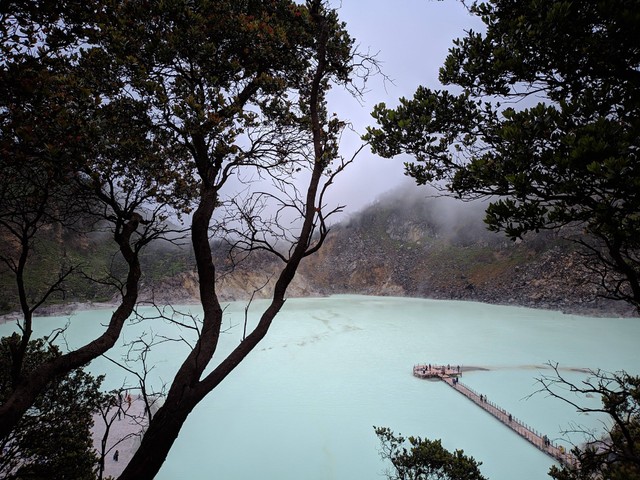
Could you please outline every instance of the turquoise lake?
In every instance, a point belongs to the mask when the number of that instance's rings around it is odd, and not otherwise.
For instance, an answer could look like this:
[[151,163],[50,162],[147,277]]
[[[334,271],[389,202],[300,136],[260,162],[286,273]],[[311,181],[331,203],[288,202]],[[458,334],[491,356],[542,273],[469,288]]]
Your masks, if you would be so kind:
[[[549,311],[452,301],[344,295],[325,298],[289,299],[259,348],[193,412],[157,478],[306,480],[382,479],[387,466],[380,458],[373,426],[386,426],[398,433],[441,440],[446,449],[459,449],[481,461],[483,474],[492,480],[543,479],[553,461],[444,383],[413,378],[412,365],[419,363],[446,364],[483,368],[463,373],[463,382],[552,439],[570,447],[561,433],[575,423],[591,428],[602,428],[600,417],[579,415],[570,406],[543,394],[530,395],[540,388],[536,379],[552,372],[544,368],[547,362],[557,363],[570,380],[579,381],[585,376],[578,369],[624,370],[640,375],[640,318],[591,318]],[[73,348],[103,330],[111,310],[78,311],[71,317],[40,317],[35,328],[40,336],[69,322],[65,340]],[[169,382],[187,347],[185,342],[168,342],[158,346],[149,359],[155,366],[149,376],[156,386]],[[118,351],[111,354],[114,359],[127,350],[124,344],[141,334],[190,338],[192,333],[158,318],[127,325]],[[245,303],[235,302],[226,305],[226,330],[220,347],[221,353],[231,350],[241,339]],[[88,367],[95,374],[107,372],[106,388],[135,385],[134,378],[105,359],[97,359]],[[249,313],[249,323],[253,322],[265,303],[255,300]],[[5,335],[16,328],[10,324],[0,325],[0,334]],[[176,309],[198,314],[198,306],[181,306]],[[599,399],[583,399],[596,406]],[[141,313],[154,313],[142,307]]]

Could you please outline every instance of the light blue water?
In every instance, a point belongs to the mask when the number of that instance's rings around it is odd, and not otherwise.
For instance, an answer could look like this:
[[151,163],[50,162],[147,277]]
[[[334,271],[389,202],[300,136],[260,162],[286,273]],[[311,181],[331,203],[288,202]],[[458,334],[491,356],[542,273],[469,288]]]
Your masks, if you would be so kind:
[[[550,360],[565,368],[599,368],[640,374],[640,357],[637,346],[640,335],[640,319],[610,319],[581,317],[546,311],[463,302],[355,296],[334,296],[326,299],[290,299],[265,340],[240,367],[191,414],[158,478],[163,479],[187,478],[196,479],[341,480],[382,478],[386,465],[379,459],[373,426],[388,426],[397,433],[442,439],[445,448],[459,448],[483,462],[482,472],[492,480],[544,479],[552,460],[443,383],[415,379],[410,372],[415,362],[485,367],[490,370],[464,373],[462,381],[554,440],[572,421],[599,428],[601,419],[576,415],[571,407],[541,394],[526,398],[537,389],[536,379],[545,372],[539,367]],[[92,311],[76,313],[66,338],[72,347],[92,337],[110,311]],[[167,343],[154,353],[155,368],[150,375],[156,382],[169,381],[186,347],[184,343]],[[242,331],[244,303],[230,303],[226,310],[229,329],[220,348],[227,351],[237,344]],[[109,372],[108,388],[134,381],[102,358],[90,365],[94,373]],[[144,330],[167,334],[175,333],[175,328],[158,319],[127,327],[125,339],[131,339]],[[37,321],[40,334],[66,322],[64,318],[44,318]],[[571,379],[580,380],[580,374],[563,370]],[[256,302],[252,311],[257,315],[262,302]],[[0,334],[6,334],[11,327],[3,325]]]

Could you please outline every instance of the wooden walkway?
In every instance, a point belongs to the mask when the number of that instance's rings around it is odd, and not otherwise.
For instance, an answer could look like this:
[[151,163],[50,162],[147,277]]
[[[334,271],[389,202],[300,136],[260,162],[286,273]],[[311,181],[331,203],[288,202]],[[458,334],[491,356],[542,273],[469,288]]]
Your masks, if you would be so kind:
[[506,426],[510,428],[537,448],[563,464],[574,467],[578,466],[577,458],[563,447],[555,445],[546,435],[542,435],[534,429],[514,417],[505,410],[487,399],[486,395],[479,394],[467,386],[459,382],[459,377],[463,375],[460,367],[428,365],[415,365],[413,369],[414,376],[426,379],[432,378],[441,380],[476,404]]

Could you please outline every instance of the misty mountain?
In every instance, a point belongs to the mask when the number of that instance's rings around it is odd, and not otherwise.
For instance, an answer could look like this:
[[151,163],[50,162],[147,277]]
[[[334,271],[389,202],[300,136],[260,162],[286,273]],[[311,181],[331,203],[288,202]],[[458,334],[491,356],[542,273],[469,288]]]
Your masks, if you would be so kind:
[[589,273],[581,267],[580,257],[573,245],[551,232],[542,232],[513,243],[502,234],[488,231],[483,222],[485,203],[467,203],[444,197],[431,198],[398,190],[386,195],[348,220],[334,227],[319,254],[309,258],[303,266],[302,273],[311,285],[325,294],[353,293],[464,300],[552,309],[591,314],[609,314],[632,313],[625,304],[609,302],[597,297],[597,287]]
[[[443,197],[432,197],[399,189],[383,196],[367,207],[332,227],[325,243],[318,253],[305,259],[289,291],[290,297],[353,294],[400,296],[478,301],[496,304],[516,305],[598,315],[634,314],[625,304],[610,302],[597,297],[597,289],[587,271],[582,268],[579,255],[570,244],[550,232],[543,232],[514,243],[501,234],[487,231],[482,220],[485,204],[476,202],[466,203]],[[45,285],[47,278],[57,274],[56,266],[62,256],[68,264],[80,265],[81,274],[69,278],[64,293],[53,297],[47,308],[72,302],[111,302],[115,291],[99,283],[86,282],[85,274],[93,278],[119,277],[124,271],[107,235],[82,235],[72,232],[58,232],[57,236],[47,234],[35,252],[29,276],[34,294]],[[145,301],[184,303],[198,301],[198,286],[193,257],[188,245],[180,247],[168,242],[149,245],[142,256],[141,300]],[[265,297],[272,286],[278,260],[257,252],[241,263],[230,262],[223,248],[215,248],[223,267],[217,270],[219,278],[217,293],[223,301]],[[0,271],[0,313],[17,310],[16,298],[9,271]]]

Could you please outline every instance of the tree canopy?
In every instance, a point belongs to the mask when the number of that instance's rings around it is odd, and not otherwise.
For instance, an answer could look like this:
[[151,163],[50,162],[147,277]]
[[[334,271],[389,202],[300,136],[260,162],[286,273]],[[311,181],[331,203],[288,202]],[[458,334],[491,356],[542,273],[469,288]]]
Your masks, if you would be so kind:
[[490,229],[503,231],[514,239],[541,229],[555,229],[582,244],[586,265],[592,270],[603,295],[640,307],[640,260],[638,256],[640,233],[640,164],[638,160],[640,125],[640,40],[635,33],[640,27],[640,2],[623,0],[583,2],[555,0],[531,0],[519,2],[495,0],[471,3],[469,9],[487,25],[484,33],[469,31],[464,38],[456,40],[439,74],[442,84],[457,87],[449,92],[420,87],[411,99],[402,98],[395,109],[380,103],[372,113],[379,126],[369,128],[366,137],[374,151],[388,158],[406,152],[416,160],[406,164],[406,172],[420,184],[432,182],[463,198],[490,197],[486,220]]
[[[95,378],[80,368],[51,381],[40,395],[9,436],[0,439],[0,473],[3,478],[42,478],[61,479],[65,478],[92,479],[97,465],[97,458],[94,450],[90,429],[93,424],[92,415],[107,398],[100,392],[101,378]],[[10,351],[19,342],[18,335],[2,338],[0,345],[0,401],[12,391],[12,358]],[[60,350],[41,339],[29,341],[26,364],[24,368],[27,373],[33,371],[39,363],[61,355]]]
[[[481,463],[476,461],[473,457],[467,457],[461,449],[452,453],[445,449],[439,440],[422,439],[418,437],[405,438],[399,435],[395,435],[391,430],[385,427],[376,427],[375,431],[381,443],[380,453],[382,458],[391,462],[394,469],[386,475],[389,480],[486,480],[479,470]],[[409,449],[405,446],[408,441]]]

